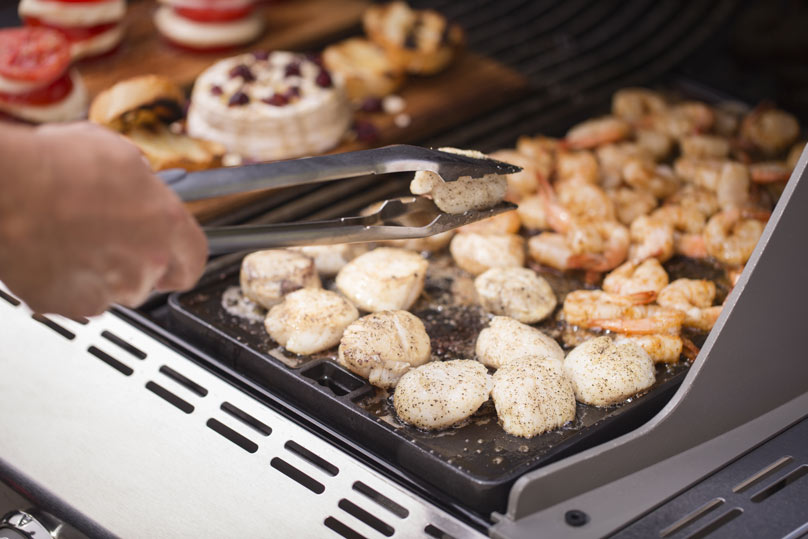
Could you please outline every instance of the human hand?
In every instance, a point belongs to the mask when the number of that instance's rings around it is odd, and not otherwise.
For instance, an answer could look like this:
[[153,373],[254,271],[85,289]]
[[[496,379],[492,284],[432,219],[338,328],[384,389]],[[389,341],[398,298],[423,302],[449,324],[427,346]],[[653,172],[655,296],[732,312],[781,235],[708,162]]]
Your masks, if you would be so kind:
[[101,314],[112,302],[133,307],[143,302],[152,290],[178,290],[190,288],[201,275],[207,255],[207,243],[200,228],[175,194],[152,173],[136,147],[115,133],[88,123],[45,126],[27,131],[29,139],[10,160],[11,171],[2,182],[3,195],[0,199],[0,279],[35,311],[57,313],[73,318]]

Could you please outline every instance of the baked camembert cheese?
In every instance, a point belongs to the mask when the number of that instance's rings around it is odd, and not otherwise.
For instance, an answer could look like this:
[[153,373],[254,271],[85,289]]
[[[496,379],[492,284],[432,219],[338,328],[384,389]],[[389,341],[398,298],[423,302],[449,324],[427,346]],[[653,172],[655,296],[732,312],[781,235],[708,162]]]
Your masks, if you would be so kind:
[[336,146],[351,123],[352,115],[341,78],[330,73],[318,59],[297,53],[276,51],[271,53],[259,52],[245,54],[219,61],[202,73],[195,82],[188,114],[188,132],[193,136],[219,142],[231,152],[253,160],[277,160],[320,153]]

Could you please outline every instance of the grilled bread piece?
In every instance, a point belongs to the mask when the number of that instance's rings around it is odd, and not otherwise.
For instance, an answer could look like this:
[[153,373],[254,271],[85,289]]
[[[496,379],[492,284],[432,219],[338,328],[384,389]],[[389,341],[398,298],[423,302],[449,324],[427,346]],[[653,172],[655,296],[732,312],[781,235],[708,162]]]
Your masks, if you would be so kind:
[[89,120],[121,133],[139,147],[155,171],[173,168],[184,168],[188,170],[199,170],[221,166],[221,159],[225,152],[224,147],[217,143],[193,138],[169,130],[169,124],[183,117],[185,98],[181,89],[171,80],[155,75],[145,75],[121,81],[99,94],[92,102],[89,113]]
[[323,53],[323,59],[328,69],[341,74],[345,81],[345,87],[349,98],[353,101],[358,101],[370,97],[383,97],[393,93],[401,86],[405,78],[405,74],[402,68],[394,63],[387,55],[382,47],[364,38],[350,38],[326,48]]

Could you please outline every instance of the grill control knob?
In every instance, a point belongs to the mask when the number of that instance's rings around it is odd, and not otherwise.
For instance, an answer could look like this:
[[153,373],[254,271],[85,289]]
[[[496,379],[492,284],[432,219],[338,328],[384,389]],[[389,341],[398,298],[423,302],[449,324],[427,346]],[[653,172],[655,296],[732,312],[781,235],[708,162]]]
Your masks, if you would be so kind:
[[62,523],[52,516],[42,511],[33,508],[24,510],[17,510],[9,512],[0,519],[0,539],[45,539],[49,538],[58,539]]

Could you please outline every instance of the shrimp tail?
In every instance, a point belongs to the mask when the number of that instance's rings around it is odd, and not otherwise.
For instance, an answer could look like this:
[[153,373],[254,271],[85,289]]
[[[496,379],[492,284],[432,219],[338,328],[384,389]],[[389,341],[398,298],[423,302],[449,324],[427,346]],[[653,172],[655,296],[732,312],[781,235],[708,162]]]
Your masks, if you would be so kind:
[[683,347],[682,354],[690,361],[694,361],[699,354],[700,350],[688,337],[681,336]]

